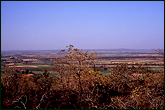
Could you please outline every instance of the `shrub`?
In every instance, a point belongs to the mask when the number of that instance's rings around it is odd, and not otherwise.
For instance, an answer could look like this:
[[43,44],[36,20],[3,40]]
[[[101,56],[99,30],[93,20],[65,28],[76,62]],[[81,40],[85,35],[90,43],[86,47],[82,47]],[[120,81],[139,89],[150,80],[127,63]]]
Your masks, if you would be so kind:
[[[24,109],[80,109],[164,109],[164,70],[158,71],[160,72],[153,71],[149,68],[145,67],[144,65],[138,64],[130,66],[126,63],[119,64],[113,69],[109,75],[103,75],[95,66],[95,61],[94,57],[96,53],[85,51],[87,52],[83,52],[83,50],[77,49],[72,45],[69,45],[67,50],[60,51],[65,54],[64,58],[56,58],[55,65],[56,69],[59,73],[59,77],[50,77],[49,71],[45,70],[42,75],[30,74],[13,74],[7,75],[3,73],[1,76],[1,92],[2,108],[7,108],[11,109],[15,108]],[[28,73],[30,71],[25,71]]]

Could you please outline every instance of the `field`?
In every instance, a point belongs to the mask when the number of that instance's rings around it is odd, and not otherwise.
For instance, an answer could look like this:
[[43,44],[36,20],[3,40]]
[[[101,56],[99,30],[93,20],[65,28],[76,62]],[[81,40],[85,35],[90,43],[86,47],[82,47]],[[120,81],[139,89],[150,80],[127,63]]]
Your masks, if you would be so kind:
[[[124,50],[118,49],[120,50],[97,50],[93,51],[98,53],[98,54],[96,58],[97,62],[96,63],[96,67],[100,70],[102,71],[104,68],[104,73],[108,73],[109,72],[118,64],[123,63],[127,63],[130,65],[140,64],[144,64],[145,67],[148,67],[153,68],[158,70],[164,68],[164,63],[161,56],[155,51],[151,50]],[[1,71],[3,74],[3,70],[9,69],[16,68],[23,70],[27,70],[27,69],[34,72],[35,73],[41,73],[45,70],[46,70],[57,73],[54,66],[54,61],[56,57],[63,56],[59,53],[61,52],[57,50],[55,51],[11,51],[2,52],[1,57],[1,67],[2,71]]]
[[[160,109],[164,108],[164,55],[162,55],[156,51],[150,50],[113,49],[109,50],[92,50],[97,53],[97,55],[91,54],[86,54],[84,49],[83,54],[79,50],[74,49],[70,52],[75,52],[78,56],[70,54],[66,57],[59,50],[41,51],[1,51],[1,81],[2,103],[2,108],[18,108],[39,109],[53,108],[59,109],[74,108],[95,109],[93,108],[108,109],[124,109],[122,108],[141,109],[139,108],[149,109],[153,108]],[[85,62],[83,63],[83,58]]]

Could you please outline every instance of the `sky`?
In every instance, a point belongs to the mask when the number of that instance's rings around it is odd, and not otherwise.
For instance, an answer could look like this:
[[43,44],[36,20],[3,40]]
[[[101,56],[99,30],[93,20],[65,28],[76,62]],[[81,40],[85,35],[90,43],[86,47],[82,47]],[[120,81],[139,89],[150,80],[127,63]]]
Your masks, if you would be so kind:
[[119,49],[123,48],[128,49],[164,49],[164,1],[1,1],[1,50],[50,50],[65,49],[67,45],[72,44],[77,48],[84,49]]

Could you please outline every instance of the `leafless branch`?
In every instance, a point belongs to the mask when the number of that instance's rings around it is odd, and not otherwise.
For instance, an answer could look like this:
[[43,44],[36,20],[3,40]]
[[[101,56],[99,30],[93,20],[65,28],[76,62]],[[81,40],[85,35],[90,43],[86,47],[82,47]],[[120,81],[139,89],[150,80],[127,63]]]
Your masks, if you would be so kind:
[[47,99],[46,94],[49,92],[45,92],[47,93],[43,94],[41,100],[40,98],[40,102],[36,108],[36,109],[40,109],[39,108],[41,104],[41,103],[46,96]]

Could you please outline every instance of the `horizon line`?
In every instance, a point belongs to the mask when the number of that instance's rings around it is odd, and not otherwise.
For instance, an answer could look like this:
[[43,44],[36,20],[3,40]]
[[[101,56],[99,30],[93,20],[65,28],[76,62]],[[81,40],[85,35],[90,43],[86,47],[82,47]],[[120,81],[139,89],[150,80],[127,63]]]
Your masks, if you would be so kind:
[[[158,49],[164,50],[164,48],[155,48],[153,49],[152,47],[151,49],[130,49],[130,48],[111,48],[111,49],[80,49],[80,50],[157,50]],[[34,49],[35,50],[25,49],[25,50],[21,50],[21,49],[20,50],[1,50],[1,51],[54,51],[54,50],[64,50],[64,49]],[[66,50],[66,49],[65,50]]]

